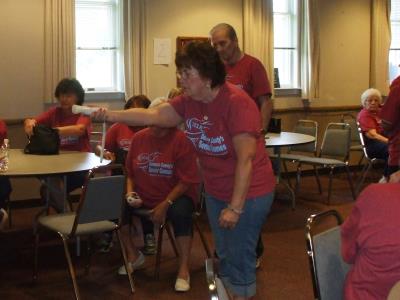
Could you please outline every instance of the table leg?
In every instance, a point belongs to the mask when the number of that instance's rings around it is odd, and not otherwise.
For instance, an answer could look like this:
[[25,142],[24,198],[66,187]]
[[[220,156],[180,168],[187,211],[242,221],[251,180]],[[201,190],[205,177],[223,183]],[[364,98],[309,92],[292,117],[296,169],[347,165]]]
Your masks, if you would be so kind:
[[277,165],[276,172],[277,172],[276,176],[277,184],[283,184],[286,188],[289,191],[292,202],[292,208],[294,211],[295,207],[295,195],[294,191],[286,182],[281,180],[281,151],[280,147],[274,147],[274,152],[277,156],[276,162],[277,160]]

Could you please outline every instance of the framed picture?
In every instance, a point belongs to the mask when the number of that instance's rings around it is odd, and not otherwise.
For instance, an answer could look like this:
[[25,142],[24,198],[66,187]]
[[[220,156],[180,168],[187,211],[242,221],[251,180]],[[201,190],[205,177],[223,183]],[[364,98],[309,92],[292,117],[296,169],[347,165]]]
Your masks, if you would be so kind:
[[176,40],[176,50],[178,51],[184,48],[184,46],[190,42],[195,41],[199,41],[206,42],[211,40],[207,37],[188,37],[178,36]]

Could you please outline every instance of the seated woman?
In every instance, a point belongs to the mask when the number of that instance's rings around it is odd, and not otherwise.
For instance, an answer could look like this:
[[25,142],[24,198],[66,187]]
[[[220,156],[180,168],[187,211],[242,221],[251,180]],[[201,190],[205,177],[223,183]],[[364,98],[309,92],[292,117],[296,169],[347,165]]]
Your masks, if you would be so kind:
[[372,158],[382,159],[385,160],[384,176],[381,180],[381,182],[386,182],[386,178],[388,175],[388,139],[383,134],[383,129],[381,125],[381,120],[379,117],[380,107],[382,99],[380,92],[376,89],[370,88],[363,92],[361,96],[361,101],[363,108],[358,115],[357,118],[364,136],[365,144],[368,156]]
[[391,288],[396,282],[400,280],[400,220],[398,213],[400,210],[400,174],[393,173],[390,178],[392,183],[382,184],[371,184],[360,194],[352,210],[350,215],[343,224],[341,228],[342,248],[342,255],[344,260],[348,263],[353,265],[346,277],[344,289],[344,299],[382,300],[386,299]]
[[[12,191],[10,181],[8,177],[0,176],[0,229],[1,231],[4,227],[7,221],[8,217],[8,215],[5,209],[6,204],[6,200],[8,199],[11,192]],[[4,141],[7,137],[7,128],[5,122],[2,120],[0,120],[0,146],[2,145]]]
[[[89,139],[91,128],[91,121],[89,117],[79,114],[72,114],[72,106],[75,104],[82,105],[84,101],[84,90],[77,79],[65,78],[59,82],[55,90],[55,97],[57,98],[59,105],[54,107],[34,118],[26,119],[24,123],[24,130],[29,137],[33,134],[33,129],[36,124],[43,124],[58,129],[60,137],[60,150],[78,151],[85,152],[91,152]],[[50,203],[58,213],[64,210],[63,187],[63,181],[61,177],[49,177]],[[67,176],[67,185],[66,189],[68,193],[77,188],[82,186],[85,180],[86,172],[77,172]]]
[[[192,145],[183,132],[175,128],[163,128],[152,126],[134,134],[126,163],[128,177],[127,196],[134,192],[141,198],[143,207],[151,209],[150,218],[154,223],[161,224],[168,218],[172,223],[178,247],[180,263],[175,287],[175,291],[186,291],[190,289],[189,260],[193,232],[192,225],[192,215],[194,208],[194,202],[197,197],[197,185],[199,181],[195,153]],[[135,246],[129,234],[129,224],[122,227],[123,242],[126,248],[128,260],[130,264],[130,272],[141,267],[144,262],[144,256]],[[166,100],[160,99],[152,102],[152,108]],[[123,265],[119,270],[119,274],[127,274]],[[131,206],[127,208],[127,219],[129,220]]]

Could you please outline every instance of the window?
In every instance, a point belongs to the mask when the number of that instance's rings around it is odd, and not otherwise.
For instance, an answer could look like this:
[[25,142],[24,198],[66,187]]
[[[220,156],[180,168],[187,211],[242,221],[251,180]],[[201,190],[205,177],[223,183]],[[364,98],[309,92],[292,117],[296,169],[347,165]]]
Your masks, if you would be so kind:
[[299,28],[298,23],[298,0],[273,0],[274,30],[274,67],[279,76],[280,88],[299,88],[299,62],[298,39],[298,32]]
[[76,0],[75,8],[76,30],[76,77],[87,91],[106,92],[121,91],[122,81],[122,72],[120,34],[120,13],[119,0]]
[[395,78],[400,75],[400,66],[399,68],[400,60],[400,0],[391,0],[391,39],[392,37],[391,44],[389,54],[389,77],[391,82]]

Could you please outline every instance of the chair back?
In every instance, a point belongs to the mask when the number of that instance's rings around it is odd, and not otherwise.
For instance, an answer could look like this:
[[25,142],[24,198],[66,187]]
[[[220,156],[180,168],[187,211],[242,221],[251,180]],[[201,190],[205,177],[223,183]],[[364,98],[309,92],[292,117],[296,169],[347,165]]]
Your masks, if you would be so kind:
[[[111,176],[109,175],[112,170],[118,168],[122,168],[119,166],[112,166],[108,167],[104,167],[93,169],[89,172],[81,197],[74,226],[76,225],[107,220],[119,219],[121,215],[123,202],[125,194],[125,190],[126,184],[125,175],[121,175]],[[105,172],[99,176],[94,176],[101,171]]]
[[344,161],[347,161],[349,156],[349,152],[351,141],[351,128],[349,124],[343,123],[329,123],[326,128],[321,146],[319,157],[325,157],[327,156],[332,157],[336,157],[340,158]]
[[307,219],[306,231],[307,253],[309,257],[310,267],[312,276],[315,298],[322,300],[331,300],[342,299],[343,295],[343,289],[345,278],[350,266],[343,261],[341,254],[341,247],[340,226],[334,227],[315,235],[312,234],[312,228],[316,222],[331,216],[335,217],[338,225],[342,224],[342,218],[335,209],[318,214],[313,214]]
[[289,153],[293,151],[300,152],[305,152],[312,153],[316,156],[317,148],[318,124],[316,121],[315,121],[309,120],[299,120],[293,130],[295,133],[299,133],[312,136],[315,137],[315,141],[312,143],[308,143],[303,145],[291,146],[288,151]]
[[360,143],[362,146],[362,150],[364,155],[367,160],[371,160],[371,159],[368,155],[366,148],[364,136],[359,122],[357,122],[357,126],[358,132]]
[[358,128],[357,123],[358,123],[356,119],[353,115],[349,114],[343,114],[340,122],[349,124],[351,129],[351,144],[354,145],[359,145],[361,144],[360,137],[358,133]]

